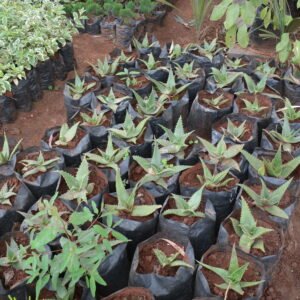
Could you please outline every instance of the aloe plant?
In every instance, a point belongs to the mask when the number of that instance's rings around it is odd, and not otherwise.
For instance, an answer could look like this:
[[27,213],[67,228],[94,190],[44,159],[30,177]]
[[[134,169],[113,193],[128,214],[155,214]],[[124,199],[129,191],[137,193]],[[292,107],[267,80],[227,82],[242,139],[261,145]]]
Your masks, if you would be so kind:
[[146,179],[151,181],[167,189],[167,184],[166,179],[190,167],[191,166],[175,166],[162,159],[161,154],[158,147],[158,143],[155,143],[152,157],[150,160],[143,158],[139,156],[133,156],[133,158],[144,170],[147,173],[145,177]]
[[176,64],[175,71],[175,75],[180,79],[185,80],[189,80],[194,79],[199,77],[199,72],[200,68],[194,68],[194,61],[190,62],[192,63],[185,63],[182,67],[178,64]]
[[247,121],[243,121],[240,125],[235,126],[233,122],[228,118],[227,121],[227,127],[224,129],[223,130],[224,135],[229,138],[235,142],[242,142],[241,139],[246,132],[246,130],[247,130],[245,125]]
[[20,161],[20,162],[23,166],[22,168],[23,178],[40,173],[44,173],[53,168],[58,160],[59,160],[59,156],[52,159],[46,160],[45,159],[42,152],[40,151],[39,155],[36,160],[25,159]]
[[244,75],[243,76],[246,82],[247,88],[249,93],[254,94],[262,93],[264,90],[266,86],[266,83],[268,78],[266,75],[262,77],[258,83],[256,84],[252,78],[248,75],[244,73]]
[[199,138],[200,142],[202,143],[209,155],[209,162],[223,167],[227,167],[231,169],[232,168],[240,171],[239,164],[238,162],[233,159],[240,154],[244,146],[245,145],[227,145],[224,140],[224,136],[223,135],[219,142],[215,145],[205,140],[206,139]]
[[122,50],[120,55],[116,58],[119,59],[119,63],[126,63],[133,62],[135,60],[134,56],[127,56],[123,50]]
[[78,122],[76,123],[70,127],[69,127],[67,123],[65,123],[61,126],[59,134],[59,137],[57,141],[55,141],[55,144],[58,146],[67,146],[69,142],[70,142],[75,138],[80,122]]
[[120,76],[120,79],[125,82],[125,83],[127,87],[131,87],[137,85],[138,82],[136,77],[141,74],[140,73],[139,71],[131,70],[130,70],[126,68],[122,71],[117,73],[117,76]]
[[289,180],[276,189],[272,190],[267,187],[264,180],[260,179],[261,185],[261,191],[259,195],[248,186],[244,184],[240,184],[241,187],[246,193],[254,202],[256,206],[262,210],[267,212],[272,215],[278,217],[285,219],[288,219],[288,216],[284,210],[279,207],[280,202],[286,192],[292,181],[292,179]]
[[204,218],[205,214],[199,211],[197,211],[201,204],[203,191],[205,186],[202,186],[199,190],[194,193],[188,200],[179,195],[172,194],[172,198],[175,200],[176,208],[172,209],[168,209],[163,212],[163,216],[170,215],[174,215],[182,217],[193,217]]
[[96,163],[103,167],[107,167],[112,168],[116,167],[118,163],[127,158],[128,158],[129,154],[129,149],[128,147],[122,148],[114,148],[111,134],[109,134],[107,144],[105,151],[100,150],[102,149],[97,149],[97,150],[99,154],[90,153],[86,153],[85,156],[88,161],[91,161]]
[[234,82],[237,78],[241,76],[242,73],[238,72],[228,72],[226,66],[224,65],[220,68],[222,69],[212,68],[212,73],[211,73],[216,83],[216,86],[219,88],[223,88],[228,86]]
[[282,111],[287,119],[291,122],[293,122],[300,119],[300,110],[298,110],[296,109],[300,107],[298,106],[293,106],[287,97],[286,99],[285,97],[284,104],[285,104],[284,108],[278,110],[277,112],[278,112]]
[[174,97],[185,91],[190,84],[190,83],[184,85],[178,88],[176,82],[173,70],[171,68],[169,71],[168,79],[166,83],[160,82],[152,78],[148,77],[149,80],[153,82],[155,86],[160,93],[169,97],[169,98]]
[[125,212],[129,214],[133,217],[142,217],[152,215],[156,211],[161,208],[161,205],[152,204],[148,205],[139,205],[135,204],[135,200],[138,196],[138,192],[142,185],[146,183],[147,179],[144,178],[136,184],[134,188],[130,191],[126,190],[125,186],[123,182],[120,174],[120,170],[116,167],[116,193],[118,201],[118,204],[112,205],[105,204],[104,207],[107,211],[111,212],[115,212],[117,214],[120,212]]
[[118,108],[118,105],[122,102],[129,99],[128,95],[123,97],[117,98],[116,97],[112,88],[111,88],[109,92],[108,96],[102,95],[98,95],[97,98],[103,104],[113,111],[115,114]]
[[149,117],[145,118],[138,123],[138,125],[135,125],[130,114],[127,111],[124,123],[122,125],[122,129],[112,128],[108,130],[112,133],[112,135],[131,143],[136,144],[139,137],[141,137],[145,130],[145,126],[149,119]]
[[104,60],[105,61],[98,59],[96,64],[90,64],[96,75],[102,78],[103,77],[110,75],[115,75],[117,71],[117,69],[119,65],[119,58],[115,59],[111,64],[106,56]]
[[12,206],[11,199],[9,198],[16,196],[16,193],[14,191],[15,186],[9,187],[7,183],[4,183],[0,190],[0,203],[1,205],[5,205]]
[[261,160],[254,156],[243,150],[242,149],[242,153],[245,157],[249,163],[260,176],[268,176],[285,179],[289,177],[292,173],[300,164],[300,156],[292,159],[286,163],[283,163],[282,158],[282,153],[280,145],[273,159],[271,160],[263,158]]
[[207,166],[203,160],[201,160],[202,167],[203,171],[203,175],[197,175],[197,177],[201,184],[206,186],[206,188],[217,189],[219,189],[227,186],[229,182],[230,182],[234,179],[232,178],[225,178],[228,176],[230,169],[228,168],[220,172],[218,172],[216,166],[214,166],[214,170],[212,173],[210,170]]
[[18,141],[18,142],[15,146],[11,152],[9,144],[7,137],[5,132],[4,134],[4,138],[1,152],[0,153],[0,166],[5,164],[12,160],[12,159],[18,150],[19,147],[22,141],[23,140]]
[[300,143],[300,129],[296,130],[291,129],[289,121],[287,117],[285,115],[284,119],[281,133],[275,130],[267,131],[269,130],[264,130],[267,135],[271,138],[271,140],[278,144],[281,144],[282,146],[283,151],[292,152],[294,143],[295,144]]
[[261,106],[259,102],[257,97],[256,97],[253,102],[246,99],[241,98],[245,106],[244,110],[255,113],[258,113],[266,109],[268,107],[264,106]]
[[193,270],[193,266],[187,263],[182,259],[177,259],[180,254],[180,252],[176,252],[176,253],[169,255],[171,256],[166,255],[163,251],[157,248],[152,250],[154,251],[153,252],[158,261],[162,268],[171,267],[183,267],[192,268]]
[[140,60],[146,67],[148,71],[156,70],[160,69],[164,69],[167,70],[167,68],[165,67],[158,67],[158,61],[156,61],[152,53],[151,52],[148,56],[148,60],[144,60],[140,59]]
[[223,94],[216,97],[210,99],[204,98],[201,99],[202,101],[208,105],[218,109],[224,104],[228,103],[229,101],[228,97],[227,99]]
[[97,126],[102,125],[105,121],[106,120],[105,115],[106,111],[98,110],[99,109],[94,109],[91,116],[87,113],[82,112],[81,111],[80,116],[83,122],[80,124],[84,125],[88,125]]
[[161,146],[160,151],[161,154],[176,154],[177,158],[183,159],[185,155],[184,151],[189,145],[186,143],[188,138],[193,132],[191,132],[185,133],[185,131],[183,125],[182,117],[180,116],[175,127],[174,132],[171,130],[163,126],[161,126],[165,132],[165,136],[162,137],[164,138],[157,139],[157,143]]
[[250,287],[258,285],[265,281],[258,281],[248,282],[242,281],[246,271],[247,271],[250,263],[245,263],[244,265],[240,266],[238,261],[238,257],[236,251],[235,244],[232,249],[230,261],[228,269],[223,269],[218,267],[214,267],[201,262],[200,263],[203,267],[213,272],[221,278],[224,282],[221,284],[214,284],[219,288],[225,291],[224,300],[228,300],[228,294],[229,290],[233,290],[235,292],[240,295],[244,295],[244,289]]
[[257,222],[254,217],[246,201],[242,198],[241,205],[241,213],[240,220],[231,217],[230,219],[235,232],[239,237],[239,246],[245,253],[250,253],[251,249],[257,249],[263,252],[265,252],[263,236],[264,235],[272,231],[272,229],[261,227],[263,226],[257,226]]
[[85,79],[82,79],[82,81],[76,72],[75,73],[75,79],[74,83],[69,82],[68,84],[70,92],[71,95],[74,100],[78,100],[88,91],[96,85],[95,81],[88,84],[86,84]]
[[215,37],[210,43],[205,40],[203,44],[204,45],[193,44],[189,44],[186,48],[186,50],[196,50],[198,51],[200,55],[202,55],[206,57],[207,57],[211,62],[214,56],[215,55],[221,51],[222,51],[222,48],[217,46],[217,40]]
[[235,70],[246,66],[246,64],[242,64],[242,60],[241,58],[237,58],[233,60],[228,58],[226,58],[226,65],[231,69]]
[[65,181],[68,188],[68,191],[62,195],[61,196],[62,199],[70,201],[73,200],[77,200],[78,204],[82,202],[87,202],[88,200],[88,195],[89,195],[93,192],[94,188],[94,183],[89,183],[89,175],[90,173],[88,163],[86,159],[87,158],[84,158],[81,163],[77,171],[76,176],[74,176],[64,171],[59,171]]
[[183,53],[184,51],[182,47],[180,46],[182,45],[176,44],[172,41],[171,45],[168,51],[168,57],[171,59],[176,59],[180,57]]
[[139,50],[142,49],[146,49],[154,47],[158,47],[160,46],[158,41],[153,41],[151,42],[147,32],[141,42],[135,38],[133,38],[133,44],[135,48]]
[[155,90],[153,88],[149,96],[145,96],[144,98],[137,93],[133,90],[132,91],[134,95],[137,102],[137,107],[136,107],[139,114],[146,117],[151,116],[157,116],[161,114],[164,110],[164,107],[167,102],[168,98],[167,99],[166,95],[162,95],[158,96]]

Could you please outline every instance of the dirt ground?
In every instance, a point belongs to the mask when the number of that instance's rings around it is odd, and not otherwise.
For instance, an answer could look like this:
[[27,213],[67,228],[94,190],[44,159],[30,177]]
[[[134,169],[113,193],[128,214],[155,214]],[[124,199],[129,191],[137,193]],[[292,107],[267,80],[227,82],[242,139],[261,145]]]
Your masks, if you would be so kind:
[[[32,111],[28,113],[19,113],[17,121],[12,124],[5,124],[1,129],[6,131],[8,135],[12,136],[18,139],[23,137],[23,146],[26,147],[38,144],[46,129],[61,124],[65,121],[65,114],[62,89],[63,91],[64,82],[57,82],[54,90],[44,92],[44,96],[42,100],[35,103]],[[300,206],[298,206],[289,228],[286,244],[283,255],[272,282],[265,294],[264,300],[295,300],[300,299]],[[173,41],[184,45],[198,40],[194,29],[189,29],[178,23],[174,19],[175,15],[179,15],[186,21],[192,20],[192,12],[190,1],[186,0],[178,0],[177,3],[178,10],[174,10],[168,14],[162,27],[154,28],[154,35],[163,43]],[[86,34],[82,34],[74,37],[74,43],[75,55],[78,66],[78,72],[81,74],[89,62],[94,63],[98,58],[102,58],[114,48],[113,44],[104,40],[101,36],[91,36]],[[221,27],[220,23],[213,23],[206,19],[205,24],[205,28],[201,35],[209,39],[222,35]],[[68,77],[72,78],[73,74],[71,72]]]

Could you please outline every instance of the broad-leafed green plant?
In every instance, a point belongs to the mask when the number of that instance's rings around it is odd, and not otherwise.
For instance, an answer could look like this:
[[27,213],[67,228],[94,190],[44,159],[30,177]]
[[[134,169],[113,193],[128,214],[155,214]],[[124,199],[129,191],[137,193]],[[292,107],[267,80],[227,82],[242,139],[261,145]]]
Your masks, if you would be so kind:
[[118,105],[122,102],[126,100],[127,100],[131,99],[127,96],[117,98],[112,88],[111,88],[108,95],[107,96],[103,95],[98,95],[97,98],[102,104],[106,106],[110,109],[111,109],[115,114],[118,108]]
[[166,102],[167,104],[168,99],[166,95],[162,95],[158,96],[155,90],[153,88],[149,96],[145,96],[144,98],[137,93],[133,90],[132,91],[134,95],[137,102],[137,104],[136,108],[138,112],[141,116],[147,117],[150,116],[157,116],[161,114],[164,110]]
[[278,144],[282,145],[282,147],[283,151],[292,152],[294,143],[295,144],[300,143],[300,129],[294,129],[296,130],[291,129],[289,121],[287,117],[285,115],[281,132],[276,131],[278,130],[274,130],[268,131],[269,130],[264,130],[266,134],[270,137],[271,140]]
[[187,139],[190,137],[193,132],[187,132],[186,134],[183,125],[182,117],[180,116],[175,127],[174,132],[171,130],[163,126],[161,126],[166,134],[161,138],[157,139],[157,143],[161,146],[160,150],[159,150],[161,154],[176,154],[177,158],[183,159],[185,156],[184,150],[190,145],[187,143]]
[[124,70],[117,73],[117,77],[118,75],[122,81],[124,81],[127,87],[132,87],[138,84],[137,75],[138,77],[141,73],[138,71],[134,70],[130,70],[126,68]]
[[136,144],[138,139],[142,136],[146,128],[145,126],[147,123],[149,119],[149,117],[143,119],[137,124],[139,125],[135,125],[132,119],[132,117],[127,111],[124,123],[122,125],[122,129],[112,128],[108,130],[112,133],[112,135],[131,143]]
[[193,217],[204,218],[205,216],[204,212],[198,211],[198,210],[201,204],[202,198],[203,190],[206,186],[202,186],[199,190],[194,193],[189,199],[185,199],[185,198],[179,195],[172,194],[172,197],[175,201],[176,208],[172,209],[168,209],[163,212],[163,216],[170,215],[174,215],[182,217]]
[[100,126],[101,125],[107,120],[105,116],[106,111],[103,111],[98,109],[94,109],[91,116],[87,113],[82,112],[81,111],[80,116],[82,120],[81,124],[84,125]]
[[100,150],[98,147],[97,152],[100,154],[90,153],[86,153],[85,156],[88,161],[94,162],[98,165],[105,167],[113,168],[113,167],[117,166],[117,164],[123,160],[127,159],[129,156],[129,148],[127,147],[121,148],[117,148],[115,149],[113,145],[111,134],[109,134],[107,144],[105,151]]
[[201,184],[201,186],[205,184],[206,188],[217,189],[223,188],[227,186],[229,182],[230,182],[234,179],[232,178],[226,178],[229,174],[230,168],[228,168],[222,171],[218,172],[217,167],[218,166],[214,165],[214,169],[212,173],[203,160],[201,160],[203,175],[197,175],[197,177]]
[[177,87],[177,84],[175,78],[174,73],[172,69],[170,69],[169,72],[168,79],[166,83],[158,81],[150,77],[147,77],[149,80],[153,82],[156,88],[159,92],[160,93],[169,97],[169,98],[174,97],[185,91],[190,84],[190,83],[184,85],[179,87]]
[[274,230],[260,226],[257,226],[257,222],[254,217],[246,201],[242,198],[241,205],[241,210],[240,221],[232,217],[230,219],[232,223],[233,228],[235,232],[239,237],[239,246],[245,253],[250,253],[251,249],[257,249],[263,252],[265,252],[263,236]]
[[277,110],[277,112],[283,112],[285,116],[290,122],[294,122],[295,121],[300,120],[300,113],[299,106],[293,106],[288,98],[285,98],[284,103],[285,104],[284,108]]
[[235,126],[235,125],[228,117],[227,122],[227,126],[226,128],[222,128],[223,130],[224,136],[229,138],[235,142],[242,142],[241,139],[246,132],[247,130],[245,125],[247,121],[243,121],[240,125]]
[[139,156],[133,156],[133,159],[143,168],[146,173],[145,180],[151,181],[167,189],[167,179],[172,176],[190,167],[191,166],[176,166],[169,164],[166,160],[162,159],[161,154],[158,147],[158,143],[155,142],[152,158],[150,159],[146,159]]
[[78,204],[82,202],[87,202],[88,200],[88,196],[93,192],[94,188],[94,183],[90,183],[89,180],[90,171],[89,170],[89,166],[87,161],[85,157],[81,163],[77,171],[76,176],[74,176],[64,171],[59,171],[65,181],[66,184],[69,190],[62,195],[61,194],[61,198],[65,200],[77,200]]
[[223,135],[219,142],[215,145],[205,140],[206,139],[199,138],[200,141],[203,145],[209,156],[209,162],[213,164],[215,164],[222,167],[233,169],[240,170],[239,163],[233,158],[235,158],[240,154],[242,149],[243,149],[244,145],[234,145],[226,144],[224,140],[224,136]]
[[193,268],[193,266],[187,263],[182,259],[178,259],[178,255],[179,256],[182,254],[180,252],[176,252],[176,253],[169,255],[171,256],[166,255],[163,251],[157,248],[152,250],[154,251],[153,252],[158,261],[162,268],[171,267],[182,267]]
[[192,63],[185,63],[182,67],[178,64],[176,64],[175,70],[175,74],[177,77],[178,78],[184,80],[189,80],[194,79],[199,77],[199,72],[200,68],[194,68],[194,61],[190,62]]
[[213,68],[211,73],[216,83],[216,86],[219,88],[223,88],[228,86],[235,82],[237,79],[239,77],[243,74],[239,72],[229,72],[224,64],[221,68],[222,69]]
[[236,251],[235,244],[232,249],[231,257],[229,266],[227,270],[218,267],[214,267],[206,264],[200,261],[201,266],[213,272],[221,278],[225,282],[221,284],[214,284],[219,288],[225,291],[224,300],[228,300],[228,294],[229,290],[233,290],[235,292],[240,295],[244,295],[244,289],[250,287],[258,285],[265,281],[260,281],[248,282],[242,281],[246,271],[248,270],[249,264],[248,262],[241,266],[239,265],[238,258]]
[[119,58],[115,59],[114,61],[110,63],[107,56],[106,56],[104,60],[105,61],[98,59],[96,64],[90,64],[90,65],[95,73],[95,74],[101,78],[110,75],[115,75],[117,71],[117,69],[119,65]]
[[4,134],[4,138],[2,148],[0,154],[0,165],[3,165],[7,163],[12,160],[12,159],[18,150],[18,149],[21,144],[22,140],[19,141],[12,150],[11,152],[9,144],[7,137],[5,132]]
[[299,156],[292,159],[285,163],[284,163],[282,159],[282,154],[281,147],[280,145],[273,159],[268,159],[264,158],[260,159],[243,150],[242,149],[242,153],[249,163],[257,173],[258,175],[263,176],[269,176],[277,178],[281,178],[285,179],[289,177],[292,173],[300,164],[300,158]]
[[150,41],[150,37],[149,39],[148,34],[147,32],[142,40],[142,41],[137,40],[139,39],[133,38],[133,41],[132,41],[135,48],[139,50],[142,49],[146,49],[154,47],[158,47],[160,46],[158,41]]
[[78,127],[80,123],[81,122],[78,122],[76,123],[70,127],[69,127],[67,123],[64,123],[61,127],[59,132],[59,136],[57,141],[55,141],[55,145],[60,146],[67,146],[69,142],[71,142],[75,137],[77,133]]
[[286,219],[288,219],[288,216],[284,210],[279,207],[280,202],[286,192],[292,181],[292,179],[286,182],[276,189],[272,190],[267,187],[263,179],[260,179],[261,183],[261,190],[259,195],[248,186],[244,184],[240,184],[243,190],[252,200],[258,208],[265,211],[274,216]]
[[59,157],[56,157],[51,159],[45,160],[43,153],[41,150],[36,160],[30,159],[25,159],[20,161],[20,162],[23,166],[21,171],[22,173],[23,178],[40,173],[44,173],[53,168],[59,159]]
[[2,187],[0,189],[0,203],[1,205],[5,205],[12,206],[11,199],[9,198],[16,196],[16,193],[14,192],[15,186],[10,187],[7,183],[4,183]]
[[210,99],[206,98],[202,98],[201,100],[208,105],[218,109],[220,109],[221,106],[228,103],[231,100],[227,98],[222,94],[220,96],[214,97]]
[[139,190],[147,181],[146,177],[140,180],[135,186],[135,187],[130,190],[126,190],[126,188],[123,182],[120,174],[120,170],[116,167],[116,193],[118,201],[117,205],[110,205],[104,204],[104,208],[110,212],[114,212],[117,214],[120,212],[124,212],[131,215],[133,217],[142,217],[151,215],[159,209],[161,208],[161,205],[152,204],[142,205],[137,205],[135,202],[139,194]]
[[70,92],[71,95],[74,100],[78,100],[87,92],[92,88],[96,86],[96,82],[86,83],[86,81],[83,77],[82,81],[80,77],[75,71],[75,78],[74,83],[70,82],[68,84]]

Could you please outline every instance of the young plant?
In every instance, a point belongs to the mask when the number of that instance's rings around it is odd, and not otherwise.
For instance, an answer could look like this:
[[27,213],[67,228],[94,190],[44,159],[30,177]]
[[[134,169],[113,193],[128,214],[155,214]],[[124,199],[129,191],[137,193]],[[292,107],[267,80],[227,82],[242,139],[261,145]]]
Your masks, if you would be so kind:
[[243,121],[240,125],[235,126],[233,122],[228,118],[227,121],[227,126],[225,130],[223,127],[223,130],[224,136],[229,138],[235,142],[241,142],[242,135],[243,136],[246,132],[247,130],[245,125],[247,121]]
[[91,161],[96,163],[103,167],[113,168],[117,166],[119,162],[126,159],[129,155],[129,151],[128,147],[122,148],[116,148],[115,150],[113,146],[111,134],[109,134],[107,144],[106,150],[104,151],[98,148],[97,150],[99,154],[90,153],[86,153],[85,156],[88,161]]
[[82,81],[76,72],[75,73],[75,79],[74,83],[69,82],[68,84],[72,98],[75,100],[79,100],[84,94],[96,85],[95,81],[88,84],[86,84],[85,79],[82,79]]
[[22,140],[19,141],[13,149],[11,152],[10,149],[9,143],[5,132],[4,134],[4,138],[1,152],[0,153],[0,166],[3,165],[7,164],[10,160],[11,161],[14,156],[18,150],[19,147],[22,141]]
[[220,68],[222,69],[212,68],[212,73],[211,73],[216,83],[216,86],[219,88],[223,88],[228,86],[232,84],[237,78],[241,76],[242,73],[238,72],[228,72],[226,66],[224,65]]
[[148,56],[148,60],[147,61],[145,60],[140,59],[140,60],[146,67],[148,71],[156,70],[159,69],[163,69],[167,70],[167,68],[163,67],[158,67],[158,61],[156,61],[152,53],[151,52]]
[[88,163],[86,159],[87,158],[84,158],[81,163],[77,171],[76,176],[74,176],[64,171],[59,171],[65,181],[66,184],[68,188],[68,191],[62,195],[61,196],[62,199],[70,201],[73,200],[77,200],[78,204],[82,202],[87,202],[88,200],[88,196],[93,192],[94,188],[94,183],[89,183],[89,177],[90,173]]
[[300,143],[300,129],[296,130],[291,129],[289,122],[287,117],[285,115],[284,119],[281,133],[275,130],[271,130],[271,131],[264,130],[267,135],[276,143],[282,145],[282,147],[283,151],[292,152],[294,143],[295,144]]
[[232,249],[231,257],[229,266],[228,270],[217,267],[210,266],[200,261],[201,266],[213,272],[221,278],[225,282],[221,284],[216,284],[217,287],[225,291],[224,300],[228,300],[228,294],[229,290],[233,290],[235,292],[240,295],[244,295],[243,289],[249,287],[255,286],[260,284],[264,281],[260,281],[248,282],[242,281],[245,273],[249,267],[249,263],[245,263],[244,265],[240,266],[238,262],[238,257],[236,251],[235,244]]
[[118,201],[118,205],[105,205],[104,208],[110,212],[114,212],[117,214],[120,212],[125,212],[129,214],[133,217],[143,217],[151,215],[156,211],[161,208],[161,205],[151,204],[153,205],[136,205],[135,200],[138,196],[139,190],[142,186],[144,184],[148,181],[144,178],[136,184],[134,188],[129,191],[126,188],[123,182],[120,174],[120,170],[116,167],[116,192]]
[[153,88],[149,96],[142,97],[137,93],[133,90],[132,91],[134,95],[137,102],[137,110],[139,114],[146,117],[151,116],[157,116],[161,114],[164,110],[164,107],[167,102],[167,96],[163,95],[158,96],[154,89]]
[[113,136],[115,136],[118,138],[125,140],[130,143],[136,144],[139,137],[141,137],[145,130],[145,126],[149,119],[149,117],[145,118],[138,123],[138,125],[135,125],[132,119],[132,117],[127,111],[124,123],[122,125],[122,129],[113,128],[109,129]]
[[61,126],[59,134],[59,137],[57,141],[55,141],[55,145],[60,146],[67,146],[69,142],[71,142],[75,137],[77,133],[78,127],[80,123],[81,122],[78,122],[70,127],[69,127],[67,123],[65,123]]
[[182,45],[176,44],[172,41],[171,45],[168,52],[168,57],[172,60],[173,58],[173,60],[178,58],[182,55],[184,51],[181,46]]
[[245,67],[246,65],[247,64],[242,64],[242,59],[240,58],[232,59],[226,58],[226,66],[229,68],[234,70]]
[[279,217],[284,219],[288,219],[286,212],[279,207],[280,202],[286,192],[292,181],[291,179],[283,184],[275,190],[268,189],[264,181],[265,180],[260,179],[261,183],[261,190],[260,194],[258,194],[246,185],[240,184],[241,187],[254,202],[257,207],[265,211],[274,216]]
[[180,116],[175,127],[174,132],[173,132],[169,129],[163,126],[161,126],[165,132],[165,136],[162,137],[164,138],[157,139],[157,143],[161,146],[160,151],[161,154],[176,154],[177,158],[183,159],[185,156],[184,150],[189,146],[185,143],[188,138],[192,133],[192,132],[185,133],[181,116]]
[[281,112],[282,111],[287,119],[291,122],[295,121],[300,120],[300,110],[298,110],[296,109],[300,107],[298,106],[293,106],[288,98],[285,98],[284,103],[285,104],[284,108],[278,110],[277,112]]
[[220,189],[226,187],[228,183],[232,181],[234,179],[232,178],[227,178],[226,180],[227,175],[229,174],[230,168],[220,172],[217,171],[217,167],[215,165],[214,168],[213,174],[204,162],[202,159],[201,161],[203,171],[203,175],[197,175],[198,180],[200,181],[201,185],[205,185],[207,188],[216,189]]
[[204,98],[202,98],[202,102],[203,101],[208,105],[218,109],[220,109],[221,106],[227,103],[228,103],[229,99],[225,98],[223,94],[221,95],[220,95],[215,98],[210,99]]
[[197,44],[191,44],[186,47],[186,50],[194,51],[198,51],[200,55],[202,55],[209,59],[211,62],[215,55],[223,50],[220,46],[219,48],[217,44],[217,39],[215,38],[210,43],[205,40],[203,45],[201,46]]
[[208,152],[209,158],[209,162],[216,165],[232,169],[240,170],[238,162],[233,159],[240,154],[244,146],[245,145],[226,145],[226,144],[224,140],[224,135],[220,140],[216,145],[216,146],[209,142],[204,139],[200,138],[199,139],[202,144],[207,152]]
[[98,95],[97,98],[102,104],[106,106],[110,109],[115,113],[116,113],[119,104],[124,101],[129,99],[129,97],[127,96],[116,98],[116,97],[112,88],[111,88],[109,92],[108,96],[102,95]]
[[12,204],[10,198],[16,196],[16,193],[14,191],[15,186],[9,187],[7,183],[6,183],[1,187],[0,192],[0,203],[1,205],[5,205],[12,206]]
[[151,181],[167,189],[167,184],[166,180],[170,177],[190,167],[191,166],[176,166],[169,164],[166,160],[162,159],[161,154],[158,147],[158,143],[155,143],[153,153],[151,160],[143,158],[139,156],[133,156],[133,159],[143,168],[146,173],[145,180]]
[[185,262],[181,259],[176,259],[182,254],[179,252],[177,252],[169,256],[159,249],[153,249],[153,252],[162,268],[171,267],[183,267],[192,268],[193,270],[193,266]]
[[181,196],[172,194],[172,198],[175,200],[176,208],[172,209],[168,209],[163,212],[163,216],[170,215],[174,215],[182,217],[191,217],[204,218],[205,214],[199,211],[196,211],[199,209],[202,199],[203,189],[204,191],[205,186],[202,186],[199,190],[192,195],[188,200],[185,199]]
[[96,75],[102,78],[106,76],[112,75],[116,74],[118,66],[119,66],[119,58],[115,59],[111,64],[106,56],[104,60],[105,61],[103,61],[99,59],[97,60],[97,64],[90,64]]
[[239,237],[239,246],[245,253],[250,253],[251,249],[257,249],[263,252],[265,252],[263,237],[266,234],[274,230],[266,228],[259,226],[257,226],[257,222],[252,214],[250,209],[246,201],[242,198],[241,205],[242,203],[240,221],[234,218],[230,218],[233,227],[235,232]]
[[155,40],[156,41],[150,41],[150,37],[149,39],[148,34],[147,32],[141,42],[135,38],[133,38],[133,43],[134,47],[138,50],[144,49],[148,49],[154,47],[158,47],[160,46],[159,42]]
[[249,163],[254,169],[258,174],[260,176],[271,176],[271,177],[287,179],[292,173],[300,164],[300,156],[292,159],[286,163],[283,163],[282,158],[282,153],[280,145],[273,159],[271,160],[263,158],[261,160],[254,156],[243,150],[242,149],[242,153]]
[[83,125],[87,125],[98,126],[102,125],[105,121],[106,119],[105,115],[106,111],[99,110],[94,108],[93,113],[91,117],[89,114],[81,112],[80,115],[81,118],[83,122],[80,123]]
[[179,79],[186,80],[191,80],[199,77],[199,68],[194,68],[194,61],[190,62],[192,63],[185,63],[182,67],[178,64],[176,64],[175,70],[175,74]]
[[267,75],[264,75],[257,84],[254,81],[250,76],[244,73],[244,75],[243,76],[247,86],[248,91],[250,94],[254,94],[255,96],[260,93],[264,93],[263,92],[266,86],[267,79],[268,79]]
[[24,178],[40,173],[44,173],[53,168],[59,159],[58,157],[52,159],[46,160],[45,159],[42,152],[40,151],[39,155],[36,160],[25,159],[19,162],[23,165],[22,172],[23,179]]
[[127,87],[131,87],[136,86],[138,82],[136,77],[140,75],[140,71],[130,70],[126,68],[122,71],[117,73],[117,76],[120,76],[122,81],[125,81],[125,83]]

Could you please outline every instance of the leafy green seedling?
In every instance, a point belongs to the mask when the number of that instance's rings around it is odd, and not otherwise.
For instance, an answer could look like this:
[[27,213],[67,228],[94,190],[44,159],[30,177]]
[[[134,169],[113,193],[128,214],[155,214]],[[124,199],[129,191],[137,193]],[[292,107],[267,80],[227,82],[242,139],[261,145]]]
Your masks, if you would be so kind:
[[10,149],[7,137],[5,133],[4,134],[4,139],[2,149],[0,153],[0,165],[3,165],[7,163],[12,160],[12,159],[18,150],[19,147],[22,141],[22,140],[19,141],[13,149],[11,152]]
[[88,84],[86,84],[85,79],[81,79],[75,71],[75,79],[74,83],[69,82],[68,84],[72,98],[75,100],[79,100],[84,94],[96,85],[95,81]]
[[115,59],[112,63],[109,62],[107,57],[105,57],[104,61],[103,61],[99,59],[97,60],[97,64],[90,64],[94,71],[96,75],[102,78],[106,76],[116,75],[117,69],[119,65],[119,58]]
[[67,123],[65,123],[61,126],[59,134],[59,137],[57,141],[55,141],[55,145],[60,146],[67,146],[69,142],[71,142],[75,137],[77,133],[78,127],[80,123],[81,122],[78,122],[70,127],[69,127]]
[[121,97],[117,98],[116,97],[112,88],[111,88],[109,92],[108,96],[102,95],[98,95],[97,98],[103,104],[113,111],[115,114],[116,112],[119,104],[124,101],[130,99],[128,96]]
[[1,205],[5,205],[12,206],[11,199],[9,198],[16,196],[16,193],[14,192],[15,186],[9,187],[7,183],[6,183],[1,187],[0,192],[0,203]]
[[241,139],[246,132],[246,120],[244,121],[239,125],[235,126],[235,125],[228,117],[227,122],[227,126],[225,130],[223,127],[223,132],[225,136],[229,138],[235,142],[239,142],[238,143],[242,142]]

